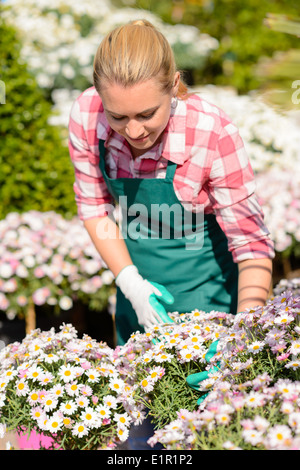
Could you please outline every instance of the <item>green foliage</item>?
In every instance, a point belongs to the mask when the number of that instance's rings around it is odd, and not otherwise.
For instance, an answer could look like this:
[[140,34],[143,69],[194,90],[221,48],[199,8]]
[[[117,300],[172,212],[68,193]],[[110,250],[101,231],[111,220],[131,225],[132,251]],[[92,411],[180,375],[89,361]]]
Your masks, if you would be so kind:
[[[297,16],[299,12],[298,2],[294,0],[248,0],[246,3],[242,0],[184,0],[157,2],[153,0],[136,0],[133,6],[149,10],[157,14],[165,21],[171,23],[181,23],[197,26],[202,33],[206,33],[218,40],[220,45],[218,49],[212,52],[206,63],[204,70],[198,70],[194,68],[193,75],[196,84],[212,84],[236,87],[240,94],[259,87],[260,81],[256,76],[255,65],[261,56],[271,57],[275,51],[285,51],[299,45],[299,40],[291,35],[287,35],[281,32],[270,30],[263,21],[269,13],[283,13],[287,15]],[[115,5],[123,3],[119,0],[114,0]]]
[[[300,42],[298,38],[298,49],[291,49],[287,51],[274,53],[273,58],[264,59],[258,64],[257,73],[262,82],[261,87],[267,94],[269,102],[285,109],[300,110],[299,92],[300,80],[300,50],[299,48]],[[291,20],[284,15],[268,15],[265,22],[273,31],[278,31],[300,37],[300,19]]]
[[4,87],[5,97],[0,106],[0,136],[1,140],[0,159],[1,170],[0,175],[0,219],[4,218],[8,213],[13,211],[22,212],[33,210],[45,211],[52,210],[70,217],[76,213],[73,189],[74,173],[70,160],[67,146],[63,145],[63,138],[61,130],[47,123],[51,115],[51,104],[45,98],[42,91],[38,86],[33,76],[28,72],[27,67],[20,58],[20,42],[14,29],[8,26],[0,18],[0,79]]

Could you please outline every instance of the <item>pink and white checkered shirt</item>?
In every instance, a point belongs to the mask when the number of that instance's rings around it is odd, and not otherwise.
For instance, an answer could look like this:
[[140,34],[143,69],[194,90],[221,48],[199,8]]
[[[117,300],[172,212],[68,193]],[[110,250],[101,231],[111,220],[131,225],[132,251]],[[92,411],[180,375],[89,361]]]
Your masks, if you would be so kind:
[[192,95],[186,100],[178,100],[177,106],[171,109],[170,119],[161,142],[142,156],[133,159],[128,145],[125,139],[110,128],[106,119],[101,100],[93,86],[83,92],[73,104],[70,116],[69,129],[69,145],[70,155],[75,171],[74,191],[80,219],[84,220],[109,214],[112,210],[113,200],[107,188],[99,167],[99,139],[105,140],[107,172],[110,178],[165,178],[168,160],[178,163],[173,182],[176,196],[187,209],[197,211],[201,207],[207,213],[214,213],[221,228],[227,236],[229,249],[232,253],[235,263],[249,258],[274,258],[274,248],[267,229],[264,223],[262,210],[255,195],[255,183],[252,169],[241,138],[237,128],[222,110],[197,95]]

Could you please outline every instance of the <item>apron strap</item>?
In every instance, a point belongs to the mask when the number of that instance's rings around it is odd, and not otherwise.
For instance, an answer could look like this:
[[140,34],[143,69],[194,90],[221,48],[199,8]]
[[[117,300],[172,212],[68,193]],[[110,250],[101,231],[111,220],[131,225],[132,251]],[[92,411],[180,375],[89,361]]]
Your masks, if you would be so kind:
[[102,174],[105,169],[105,155],[106,151],[105,146],[105,141],[99,139],[99,165],[102,172]]
[[175,173],[177,166],[177,164],[169,160],[168,162],[166,174],[165,180],[172,181],[173,181]]

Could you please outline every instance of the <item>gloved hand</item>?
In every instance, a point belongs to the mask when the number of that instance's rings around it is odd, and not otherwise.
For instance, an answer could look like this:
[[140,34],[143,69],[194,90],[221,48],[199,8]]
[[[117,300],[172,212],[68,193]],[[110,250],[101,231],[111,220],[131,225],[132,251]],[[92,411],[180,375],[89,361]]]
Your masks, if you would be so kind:
[[[217,365],[212,367],[208,370],[206,370],[202,372],[191,374],[187,377],[186,381],[189,386],[195,390],[200,391],[200,386],[199,388],[200,382],[201,382],[209,378],[209,376],[211,373],[219,371],[219,368],[220,362],[218,362]],[[209,348],[207,354],[206,352],[205,359],[208,364],[217,352],[218,343],[219,341],[217,340],[212,343]],[[209,392],[204,394],[197,400],[197,404],[199,405],[207,396]]]
[[140,275],[136,266],[134,265],[129,265],[123,268],[116,278],[115,282],[125,296],[131,303],[133,308],[136,312],[139,324],[146,329],[148,329],[160,323],[170,323],[174,321],[168,316],[163,305],[158,301],[161,300],[170,305],[174,302],[174,298],[165,287],[157,283],[148,281]]

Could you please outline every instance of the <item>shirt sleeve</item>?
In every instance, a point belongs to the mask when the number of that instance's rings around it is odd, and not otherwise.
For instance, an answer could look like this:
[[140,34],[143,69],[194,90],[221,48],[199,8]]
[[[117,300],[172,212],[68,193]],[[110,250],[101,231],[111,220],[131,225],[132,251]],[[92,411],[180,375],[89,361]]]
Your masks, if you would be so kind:
[[274,245],[264,221],[264,216],[255,194],[255,182],[252,168],[242,140],[237,128],[232,122],[228,122],[222,129],[212,161],[210,175],[210,195],[218,223],[228,238],[228,248],[232,253],[234,262],[238,262],[246,259],[269,258],[274,258]]
[[87,142],[85,129],[82,123],[82,119],[79,100],[76,100],[71,109],[69,124],[69,150],[70,156],[75,172],[75,181],[73,186],[75,194],[75,199],[77,206],[79,218],[85,220],[92,218],[105,216],[110,214],[114,211],[113,199],[109,192],[98,164],[93,162],[97,161]]

